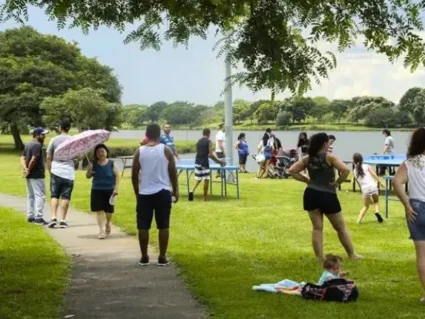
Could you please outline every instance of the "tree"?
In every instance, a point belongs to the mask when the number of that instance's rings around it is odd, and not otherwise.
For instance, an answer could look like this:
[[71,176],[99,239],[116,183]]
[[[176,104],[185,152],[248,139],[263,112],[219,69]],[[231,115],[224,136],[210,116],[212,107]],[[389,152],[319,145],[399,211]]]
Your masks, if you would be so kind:
[[234,123],[239,123],[240,121],[245,119],[245,115],[246,115],[250,107],[250,103],[248,101],[241,99],[235,99],[233,103],[233,119]]
[[339,124],[341,120],[344,115],[347,115],[347,113],[351,108],[353,104],[351,100],[333,100],[330,104],[329,108],[333,116],[333,118],[337,120]]
[[423,104],[425,101],[424,97],[425,95],[425,89],[423,88],[415,87],[410,89],[404,94],[400,100],[398,107],[401,113],[405,113],[411,116],[416,124],[425,124],[425,116],[424,112],[425,110]]
[[145,114],[146,118],[152,122],[158,122],[160,118],[161,113],[168,107],[168,104],[167,103],[163,101],[160,101],[153,104],[146,110]]
[[323,118],[330,110],[329,108],[331,101],[325,97],[318,96],[320,97],[317,97],[313,98],[314,105],[312,109],[311,110],[311,115],[315,118],[320,122],[321,122]]
[[418,124],[423,125],[425,122],[425,90],[421,90],[415,97],[412,104],[411,105],[411,114],[415,123]]
[[383,97],[363,96],[361,97],[356,97],[352,99],[353,103],[353,106],[350,111],[350,115],[353,120],[357,123],[361,120],[365,119],[368,114],[372,111],[376,109],[390,109],[394,107],[394,103],[388,100]]
[[44,117],[45,122],[53,125],[63,118],[69,119],[72,123],[80,132],[87,129],[104,129],[111,130],[120,125],[122,120],[121,113],[121,105],[110,103],[103,97],[101,92],[86,88],[76,91],[71,90],[60,97],[46,97],[41,104],[41,108],[45,114]]
[[276,126],[280,127],[281,126],[285,126],[290,124],[291,123],[292,115],[291,113],[287,111],[283,111],[278,114],[276,120]]
[[161,113],[160,117],[166,121],[171,124],[195,124],[199,123],[200,119],[200,113],[204,108],[195,108],[193,104],[187,102],[177,101],[167,106]]
[[406,111],[411,114],[414,108],[413,104],[416,97],[416,96],[424,90],[423,88],[415,87],[414,88],[410,88],[401,98],[398,106],[400,111]]
[[365,121],[366,125],[376,127],[389,127],[394,126],[395,122],[395,116],[394,111],[390,108],[381,107],[377,107],[370,111],[366,116]]
[[121,89],[116,78],[112,73],[111,69],[101,66],[95,59],[88,59],[82,56],[77,46],[55,36],[41,34],[29,27],[23,27],[18,29],[13,29],[0,32],[0,83],[0,117],[3,123],[2,129],[9,128],[13,136],[16,148],[20,149],[24,146],[20,136],[20,131],[29,125],[34,126],[42,125],[42,114],[40,110],[40,103],[47,97],[59,97],[70,89],[78,90],[85,86],[100,90],[102,95],[110,102],[119,103]]
[[366,2],[362,0],[340,1],[319,0],[312,2],[296,0],[291,1],[277,0],[232,0],[228,1],[192,0],[130,1],[108,0],[93,2],[84,0],[62,1],[9,0],[0,5],[0,20],[14,19],[18,21],[29,18],[27,6],[34,5],[44,9],[49,17],[57,20],[59,28],[64,28],[68,21],[72,27],[81,27],[86,33],[90,29],[105,25],[122,31],[137,21],[139,25],[127,35],[125,42],[139,42],[141,49],[150,48],[160,49],[163,40],[171,40],[178,44],[187,45],[190,36],[207,37],[208,28],[215,25],[217,32],[229,35],[218,43],[220,54],[227,54],[231,62],[242,65],[247,72],[235,75],[234,80],[245,84],[255,91],[266,88],[281,91],[288,89],[302,93],[309,89],[312,80],[317,82],[327,77],[330,69],[334,68],[336,63],[332,54],[318,50],[316,44],[321,41],[336,43],[340,52],[351,47],[359,36],[363,36],[365,46],[387,56],[392,61],[405,55],[404,64],[414,70],[425,61],[425,45],[423,39],[415,32],[423,29],[422,15],[424,8],[422,1],[406,0],[379,0]]
[[122,108],[122,112],[123,122],[128,124],[129,125],[133,128],[138,128],[143,125],[146,120],[147,120],[145,114],[148,107],[148,106],[144,105],[135,104],[131,105],[124,105]]
[[291,99],[288,99],[284,102],[283,107],[284,110],[290,112],[292,115],[292,119],[293,123],[303,121],[305,120],[307,116],[311,114],[311,110],[315,107],[315,104],[313,100],[309,97],[295,97]]
[[278,113],[278,109],[274,103],[270,102],[269,103],[265,103],[261,104],[259,108],[255,111],[254,115],[258,122],[258,123],[262,124],[266,124],[270,121],[275,121],[277,113]]

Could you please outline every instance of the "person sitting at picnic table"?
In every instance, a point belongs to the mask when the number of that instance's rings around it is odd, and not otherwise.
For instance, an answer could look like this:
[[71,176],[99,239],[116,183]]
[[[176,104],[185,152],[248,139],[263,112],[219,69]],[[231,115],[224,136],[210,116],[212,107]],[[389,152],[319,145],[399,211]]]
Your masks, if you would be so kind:
[[204,181],[204,201],[208,201],[208,193],[209,187],[210,173],[209,158],[213,159],[217,163],[223,167],[227,164],[224,160],[220,160],[214,153],[212,143],[210,139],[211,130],[207,128],[203,130],[203,138],[199,139],[196,145],[196,149],[197,151],[195,161],[195,168],[194,172],[195,176],[195,183],[192,189],[189,193],[188,197],[189,201],[193,201],[194,197],[194,192],[203,179]]
[[94,155],[94,161],[88,165],[86,176],[88,179],[93,178],[92,182],[91,197],[91,211],[96,213],[97,222],[99,227],[99,239],[105,239],[111,232],[111,221],[114,210],[114,197],[118,195],[119,177],[119,173],[112,160],[109,160],[109,149],[103,144],[95,146]]

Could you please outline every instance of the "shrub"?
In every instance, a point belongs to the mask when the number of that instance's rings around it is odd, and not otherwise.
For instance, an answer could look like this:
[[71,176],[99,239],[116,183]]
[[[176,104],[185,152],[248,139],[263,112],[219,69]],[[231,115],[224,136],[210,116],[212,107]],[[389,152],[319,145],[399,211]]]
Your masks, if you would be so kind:
[[276,120],[276,126],[280,127],[281,126],[285,126],[290,124],[291,122],[292,117],[291,113],[287,111],[283,111],[278,114]]

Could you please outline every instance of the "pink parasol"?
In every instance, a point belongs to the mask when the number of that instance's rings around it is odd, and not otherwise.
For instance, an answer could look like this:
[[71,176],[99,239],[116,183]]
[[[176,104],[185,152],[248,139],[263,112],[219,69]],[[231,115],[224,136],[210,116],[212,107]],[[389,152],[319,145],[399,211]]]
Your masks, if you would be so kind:
[[95,148],[99,144],[103,143],[109,139],[111,132],[104,130],[88,130],[76,135],[72,136],[72,138],[60,144],[56,149],[54,153],[54,159],[56,160],[67,161],[86,154]]

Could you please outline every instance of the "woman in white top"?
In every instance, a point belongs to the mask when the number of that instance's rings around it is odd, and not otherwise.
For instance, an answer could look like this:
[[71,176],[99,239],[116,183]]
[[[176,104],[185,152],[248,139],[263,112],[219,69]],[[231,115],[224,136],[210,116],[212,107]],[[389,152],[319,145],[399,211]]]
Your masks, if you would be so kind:
[[363,164],[363,158],[360,153],[354,153],[353,158],[354,169],[353,174],[359,185],[362,192],[364,205],[359,214],[358,221],[356,222],[360,224],[369,208],[370,204],[373,204],[375,209],[375,215],[379,223],[383,223],[383,219],[380,214],[379,197],[379,191],[377,185],[378,181],[382,185],[383,185],[379,178],[370,166],[366,164]]
[[[394,184],[395,191],[398,197],[405,207],[405,212],[408,228],[410,233],[410,237],[413,241],[416,249],[416,257],[417,269],[422,286],[425,291],[425,128],[422,127],[415,130],[412,135],[408,150],[407,159],[400,167],[395,175]],[[408,182],[409,196],[406,193],[404,185]],[[425,302],[425,292],[421,302]]]

